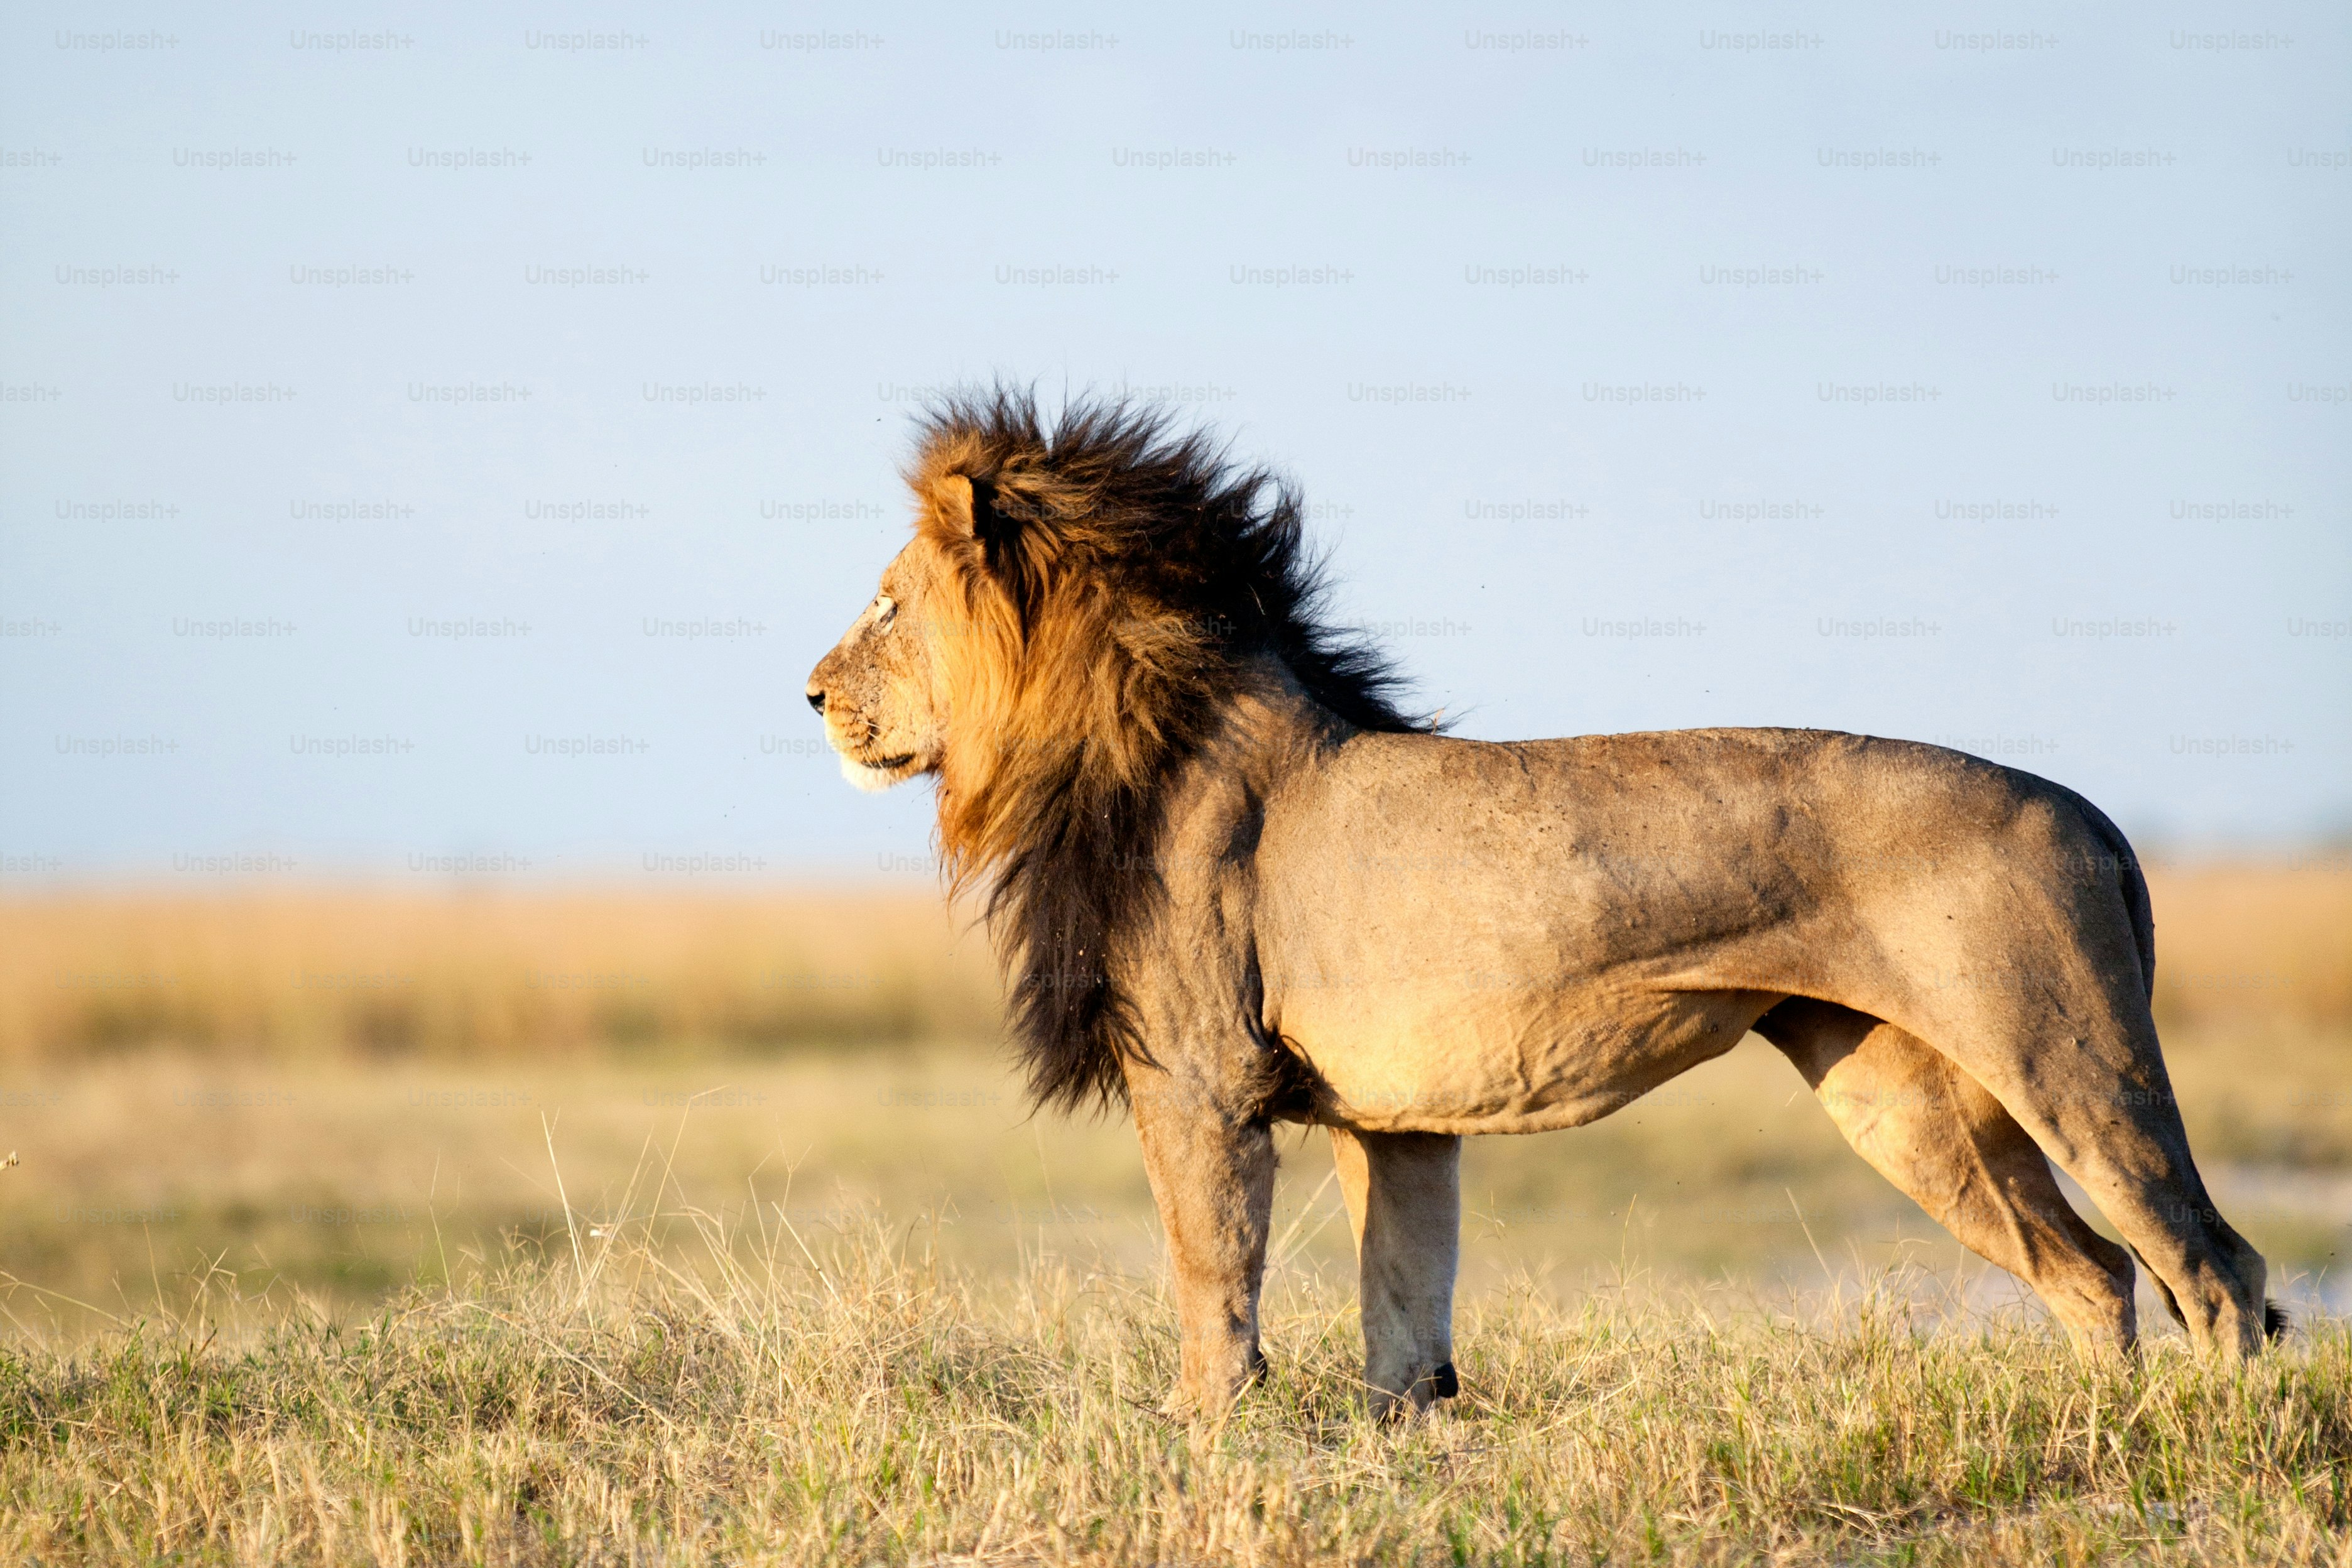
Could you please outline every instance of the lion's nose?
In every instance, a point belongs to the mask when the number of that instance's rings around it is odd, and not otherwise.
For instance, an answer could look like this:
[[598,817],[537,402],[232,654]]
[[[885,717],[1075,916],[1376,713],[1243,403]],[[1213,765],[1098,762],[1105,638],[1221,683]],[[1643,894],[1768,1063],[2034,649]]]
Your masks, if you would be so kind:
[[821,715],[825,711],[825,692],[822,689],[813,686],[807,689],[805,695],[810,705],[814,711]]

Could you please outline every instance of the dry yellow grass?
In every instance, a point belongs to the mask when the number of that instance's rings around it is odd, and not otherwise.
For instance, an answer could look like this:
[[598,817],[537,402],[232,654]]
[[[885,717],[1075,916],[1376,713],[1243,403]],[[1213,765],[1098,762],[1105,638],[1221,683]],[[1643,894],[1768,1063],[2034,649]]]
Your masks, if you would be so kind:
[[565,1054],[591,1045],[768,1044],[936,1037],[993,1029],[999,994],[984,936],[965,933],[930,892],[826,890],[746,893],[483,889],[438,891],[265,888],[207,895],[144,890],[80,891],[0,899],[0,1061],[37,1059],[160,1043],[215,1055],[281,1058],[343,1047],[381,1055]]
[[[989,955],[925,894],[255,891],[217,898],[78,895],[0,900],[0,1144],[25,1156],[0,1182],[0,1561],[335,1563],[1318,1562],[2307,1562],[2352,1568],[2352,1339],[2311,1307],[2352,1232],[2352,878],[2336,868],[2187,870],[2156,879],[2167,1053],[2206,1175],[2305,1311],[2295,1339],[2248,1375],[2189,1362],[2145,1295],[2154,1342],[2143,1369],[2087,1365],[1849,1152],[1783,1060],[1755,1040],[1588,1130],[1474,1142],[1466,1157],[1461,1403],[1446,1418],[1381,1432],[1353,1414],[1357,1330],[1346,1240],[1319,1136],[1286,1134],[1268,1319],[1275,1374],[1219,1433],[1186,1433],[1146,1410],[1173,1378],[1173,1327],[1141,1165],[1123,1123],[1027,1120],[1001,1048]],[[1865,1300],[1811,1295],[1823,1269],[1879,1283]]]
[[698,1264],[646,1242],[676,1212],[397,1300],[365,1321],[339,1326],[297,1310],[216,1336],[223,1303],[62,1350],[22,1342],[0,1351],[0,1552],[13,1562],[315,1563],[2305,1563],[2339,1568],[2352,1558],[2352,1337],[2323,1325],[2242,1372],[2158,1346],[2141,1364],[2080,1359],[2044,1330],[2012,1320],[1918,1327],[1900,1278],[1856,1299],[1775,1314],[1725,1292],[1604,1291],[1565,1311],[1538,1291],[1491,1294],[1464,1314],[1463,1398],[1397,1430],[1368,1426],[1355,1399],[1356,1331],[1348,1291],[1313,1275],[1277,1283],[1265,1315],[1271,1373],[1222,1427],[1184,1430],[1152,1414],[1177,1355],[1171,1310],[1152,1277],[1045,1262],[1013,1279],[981,1282],[876,1233],[814,1242],[770,1219],[693,1221],[707,1249]]
[[[763,1047],[814,1041],[921,1039],[990,1033],[1001,994],[983,934],[943,909],[936,892],[799,889],[736,893],[497,888],[430,891],[288,887],[206,894],[137,889],[0,896],[0,1062],[26,1062],[149,1044],[272,1059],[342,1047],[391,1055],[572,1052],[593,1045],[681,1044]],[[2352,1025],[2352,861],[2315,857],[2297,864],[2198,867],[2155,871],[2159,1016],[2167,1021]]]
[[[23,1163],[0,1175],[0,1273],[126,1314],[184,1300],[188,1278],[226,1268],[254,1290],[275,1279],[351,1311],[511,1236],[543,1238],[561,1227],[563,1198],[592,1225],[609,1221],[650,1140],[684,1189],[710,1201],[755,1195],[814,1226],[853,1215],[932,1234],[940,1256],[984,1273],[1008,1271],[1038,1249],[1142,1267],[1159,1254],[1155,1219],[1133,1132],[1123,1119],[1031,1118],[1003,1048],[974,1039],[908,1047],[806,1047],[776,1057],[633,1053],[452,1062],[320,1057],[283,1063],[215,1060],[164,1050],[34,1067],[0,1077],[0,1139]],[[1962,1268],[1959,1248],[1852,1152],[1779,1052],[1755,1039],[1592,1126],[1539,1137],[1474,1139],[1465,1152],[1465,1292],[1534,1269],[1569,1300],[1599,1274],[1630,1261],[1670,1277],[1819,1281],[1821,1255],[1849,1276],[1903,1259]],[[2284,1299],[2352,1303],[2335,1276],[2352,1232],[2352,1098],[2343,1092],[2352,1037],[2177,1031],[2169,1054],[2201,1165],[2223,1209],[2273,1259]],[[1342,1263],[1349,1241],[1320,1132],[1285,1129],[1276,1226],[1305,1260]],[[0,1310],[27,1332],[79,1315],[29,1289],[0,1289]],[[1969,1262],[1985,1300],[2011,1299],[2019,1288]],[[550,1142],[565,1170],[566,1194],[553,1183]]]
[[2151,867],[2149,873],[2158,952],[2156,1005],[2160,1024],[2234,1020],[2300,1025],[2352,1023],[2352,851],[2337,851],[2271,865],[2214,864]]

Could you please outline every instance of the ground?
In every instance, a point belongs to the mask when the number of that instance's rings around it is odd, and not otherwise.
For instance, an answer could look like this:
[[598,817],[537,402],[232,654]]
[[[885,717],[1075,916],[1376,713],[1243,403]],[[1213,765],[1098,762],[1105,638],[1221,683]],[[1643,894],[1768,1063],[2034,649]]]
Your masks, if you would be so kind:
[[1352,1260],[1321,1134],[1286,1130],[1266,1313],[1271,1373],[1217,1429],[1181,1427],[1155,1413],[1175,1379],[1175,1323],[1133,1132],[1122,1121],[1031,1117],[987,1029],[986,968],[928,906],[630,900],[0,903],[0,1562],[509,1563],[2318,1562],[2352,1568],[2352,1342],[2339,1265],[2352,1223],[2352,876],[2158,881],[2161,1016],[2178,1096],[2217,1201],[2269,1257],[2297,1329],[2247,1370],[2196,1363],[2145,1289],[2140,1363],[2080,1359],[2008,1277],[1970,1258],[1850,1152],[1778,1053],[1756,1039],[1590,1129],[1470,1143],[1457,1350],[1464,1393],[1433,1418],[1381,1429],[1359,1415]]
[[1291,1271],[1275,1288],[1267,1323],[1273,1373],[1220,1429],[1182,1428],[1154,1413],[1175,1369],[1172,1316],[1151,1278],[1040,1261],[1016,1278],[978,1281],[884,1232],[803,1239],[780,1225],[672,1264],[631,1227],[483,1279],[405,1292],[367,1317],[334,1325],[290,1312],[238,1348],[214,1340],[202,1317],[149,1321],[68,1353],[17,1348],[0,1360],[0,1555],[30,1562],[837,1563],[1830,1562],[1956,1563],[2352,1561],[2352,1346],[2340,1322],[2318,1326],[2247,1371],[2193,1361],[2175,1337],[2136,1365],[2081,1359],[2032,1320],[1917,1318],[1918,1281],[1895,1276],[1791,1315],[1727,1293],[1602,1287],[1568,1309],[1538,1286],[1483,1292],[1464,1315],[1464,1395],[1434,1417],[1381,1429],[1357,1413],[1350,1293],[1333,1280]]

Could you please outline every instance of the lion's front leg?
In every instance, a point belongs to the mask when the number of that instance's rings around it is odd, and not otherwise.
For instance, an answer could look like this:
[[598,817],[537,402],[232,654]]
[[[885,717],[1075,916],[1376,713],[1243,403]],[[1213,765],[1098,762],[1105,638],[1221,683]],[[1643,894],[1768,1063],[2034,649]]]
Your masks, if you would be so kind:
[[1458,1258],[1460,1137],[1436,1134],[1361,1132],[1332,1127],[1334,1159],[1358,1245],[1369,1405],[1374,1416],[1390,1419],[1455,1394],[1457,1384],[1452,1360],[1451,1308]]
[[1259,1346],[1258,1312],[1276,1158],[1269,1125],[1231,1115],[1211,1096],[1157,1069],[1130,1072],[1130,1090],[1145,1165],[1167,1237],[1182,1339],[1181,1383],[1171,1406],[1178,1414],[1223,1415],[1265,1364]]

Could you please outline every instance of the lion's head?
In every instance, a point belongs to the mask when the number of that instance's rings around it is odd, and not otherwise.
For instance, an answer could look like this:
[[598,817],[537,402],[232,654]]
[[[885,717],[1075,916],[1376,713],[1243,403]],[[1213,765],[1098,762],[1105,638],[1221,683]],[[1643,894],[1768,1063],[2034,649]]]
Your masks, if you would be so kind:
[[905,547],[883,571],[877,594],[810,676],[805,696],[824,720],[826,735],[849,782],[862,789],[877,791],[940,768],[944,748],[940,663],[930,644],[939,627],[931,614],[933,595],[939,591],[936,553],[919,539]]
[[1247,681],[1286,678],[1328,710],[1343,729],[1417,729],[1391,702],[1391,679],[1377,655],[1315,616],[1319,578],[1304,548],[1297,495],[1263,469],[1233,466],[1213,438],[1153,408],[1076,400],[1048,426],[1028,394],[1002,390],[949,396],[928,413],[907,479],[916,501],[915,536],[883,572],[878,594],[813,672],[807,692],[852,783],[875,790],[928,773],[938,778],[941,858],[957,882],[989,874],[991,920],[1016,970],[1013,1005],[1040,1099],[1069,1102],[1117,1094],[1120,1011],[1110,973],[1116,931],[1157,886],[1148,871],[1165,782],[1199,748]]

